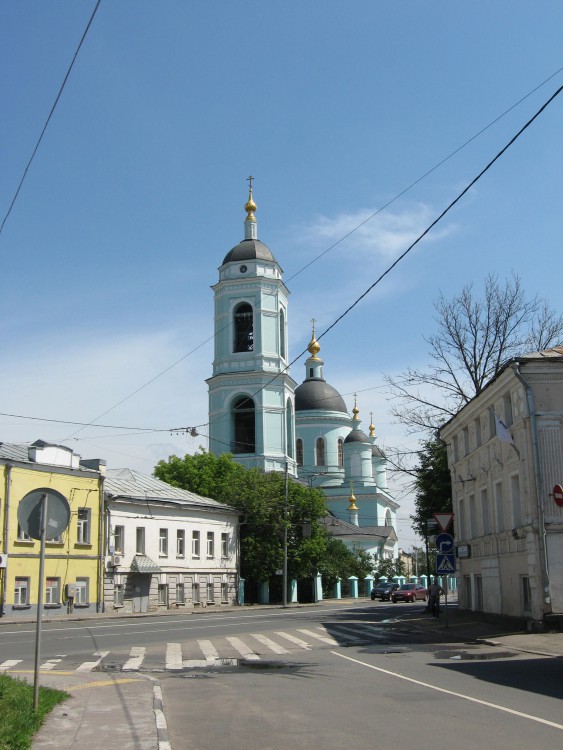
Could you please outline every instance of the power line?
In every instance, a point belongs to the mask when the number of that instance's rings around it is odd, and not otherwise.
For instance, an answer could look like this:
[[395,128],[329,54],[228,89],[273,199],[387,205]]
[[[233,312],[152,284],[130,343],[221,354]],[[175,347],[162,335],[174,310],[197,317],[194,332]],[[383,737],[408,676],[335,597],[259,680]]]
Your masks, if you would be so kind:
[[43,128],[24,171],[16,191],[6,214],[0,226],[0,235],[4,227],[20,192],[29,169],[33,161],[62,93],[86,36],[92,23],[100,4],[101,0],[97,0],[96,4],[67,71]]

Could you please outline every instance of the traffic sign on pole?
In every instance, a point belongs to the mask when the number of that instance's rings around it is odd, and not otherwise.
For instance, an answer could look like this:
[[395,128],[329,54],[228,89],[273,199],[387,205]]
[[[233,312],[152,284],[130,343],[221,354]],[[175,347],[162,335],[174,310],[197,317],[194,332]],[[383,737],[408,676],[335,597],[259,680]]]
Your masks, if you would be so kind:
[[437,574],[450,574],[455,572],[455,554],[436,554],[436,570]]
[[445,554],[452,554],[454,551],[454,541],[452,535],[444,532],[436,536],[436,540],[435,542],[438,553]]
[[433,516],[442,532],[446,532],[451,524],[453,519],[454,515],[453,513],[434,513]]

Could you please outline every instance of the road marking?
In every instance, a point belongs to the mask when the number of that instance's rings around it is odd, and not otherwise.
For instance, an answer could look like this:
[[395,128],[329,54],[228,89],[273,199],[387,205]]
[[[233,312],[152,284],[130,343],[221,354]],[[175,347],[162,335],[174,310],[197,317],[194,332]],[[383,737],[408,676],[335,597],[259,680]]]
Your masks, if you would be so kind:
[[443,693],[507,713],[534,721],[563,731],[563,725],[496,704],[443,688],[390,671],[356,659],[335,651],[330,653],[357,664],[387,675]]
[[[341,634],[345,638],[350,641],[357,642],[362,642],[366,640],[370,636],[366,635],[362,635],[358,634],[358,631],[350,627],[338,625],[339,626],[331,626],[329,630],[337,634]],[[325,630],[326,633],[326,627]]]
[[91,661],[85,662],[78,667],[75,671],[82,672],[86,672],[91,671],[99,665],[103,658],[108,655],[111,651],[102,651],[98,652],[95,652],[94,655],[100,657],[95,661]]
[[275,653],[279,655],[287,654],[291,653],[286,649],[279,645],[264,635],[262,634],[251,634],[251,636],[267,647],[271,649]]
[[[122,684],[136,682],[140,682],[139,678],[120,678],[118,679],[112,680],[94,681],[77,685],[67,686],[66,690],[72,691],[89,688],[98,687],[106,687],[108,686]],[[64,673],[58,673],[61,674],[66,674]]]
[[7,660],[0,664],[0,672],[4,672],[10,669],[21,662],[23,660]]
[[220,658],[218,652],[212,644],[210,640],[198,640],[197,642],[207,662],[213,663]]
[[335,639],[325,636],[319,634],[309,630],[305,629],[298,629],[298,632],[302,633],[306,635],[322,641],[330,645],[337,646],[339,645]]
[[182,651],[180,643],[167,643],[166,652],[166,670],[180,670],[183,668],[182,657]]
[[40,670],[45,671],[53,670],[62,660],[61,658],[54,658],[56,659],[51,659],[47,661],[40,666]]
[[305,650],[311,650],[312,646],[306,642],[299,638],[291,634],[281,631],[276,632],[276,636],[277,635],[284,638],[297,645],[301,648]]
[[226,639],[245,659],[250,660],[260,660],[260,657],[251,649],[240,639],[236,637],[227,637]]
[[122,667],[122,671],[138,671],[145,657],[146,652],[146,648],[142,647],[132,647],[130,653],[130,657],[127,661]]

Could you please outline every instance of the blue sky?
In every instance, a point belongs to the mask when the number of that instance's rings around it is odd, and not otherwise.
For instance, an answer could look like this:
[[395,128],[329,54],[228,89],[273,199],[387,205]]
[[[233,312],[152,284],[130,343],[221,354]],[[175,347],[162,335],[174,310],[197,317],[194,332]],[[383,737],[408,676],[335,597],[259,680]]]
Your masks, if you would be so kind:
[[[253,173],[259,235],[279,260],[291,292],[289,318],[291,354],[295,358],[308,344],[312,316],[320,333],[342,313],[475,176],[563,82],[563,70],[404,195],[300,274],[307,264],[563,67],[563,4],[556,2],[367,2],[212,3],[103,0],[13,210],[0,237],[2,263],[0,409],[2,413],[89,423],[107,410],[101,424],[161,430],[149,433],[67,425],[0,416],[0,441],[64,440],[85,458],[105,457],[111,467],[129,466],[149,473],[160,458],[195,451],[205,438],[170,434],[166,429],[207,422],[206,378],[211,374],[213,297],[210,289],[224,254],[242,238],[248,175]],[[427,363],[426,336],[434,332],[433,303],[440,291],[450,297],[470,280],[479,286],[487,273],[519,273],[530,296],[539,293],[562,310],[562,94],[464,199],[379,287],[321,341],[326,379],[342,393],[351,409],[355,390],[365,427],[373,410],[380,445],[416,447],[418,440],[392,421],[382,376]],[[3,219],[95,4],[91,2],[6,0],[0,9],[1,150],[0,211]],[[408,549],[416,540],[408,520],[413,501],[400,490],[399,540]],[[298,383],[304,375],[302,359],[291,370]]]

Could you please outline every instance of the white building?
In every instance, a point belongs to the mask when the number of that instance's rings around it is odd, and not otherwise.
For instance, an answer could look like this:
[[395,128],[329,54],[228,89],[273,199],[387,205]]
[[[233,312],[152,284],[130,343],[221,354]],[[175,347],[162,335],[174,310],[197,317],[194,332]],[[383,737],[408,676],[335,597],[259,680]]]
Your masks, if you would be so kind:
[[107,471],[104,490],[105,495],[107,552],[104,597],[105,611],[144,612],[175,607],[197,607],[229,605],[236,603],[238,582],[238,512],[218,502],[169,485],[159,480],[128,469]]
[[451,469],[453,505],[458,553],[457,572],[461,606],[471,609],[540,621],[563,614],[563,507],[557,504],[553,491],[554,486],[563,484],[563,346],[511,360],[485,388],[442,428],[440,433],[448,448],[448,462]]

